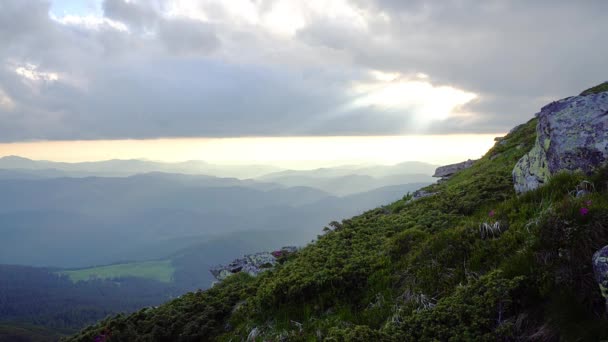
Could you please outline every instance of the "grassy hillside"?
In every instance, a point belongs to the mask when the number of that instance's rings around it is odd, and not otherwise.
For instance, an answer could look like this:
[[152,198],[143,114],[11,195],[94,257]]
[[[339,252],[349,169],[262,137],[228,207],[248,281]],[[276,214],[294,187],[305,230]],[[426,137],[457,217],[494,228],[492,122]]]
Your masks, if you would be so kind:
[[[153,340],[196,341],[200,340],[239,341],[249,339],[261,341],[410,341],[582,340],[595,341],[608,336],[605,303],[593,278],[591,254],[608,243],[608,170],[600,170],[593,178],[575,174],[558,174],[543,188],[518,197],[514,194],[511,172],[515,164],[534,144],[536,120],[531,120],[498,142],[481,160],[444,183],[431,185],[425,189],[435,195],[413,201],[409,195],[396,202],[341,222],[275,269],[256,278],[240,275],[232,277],[208,291],[187,294],[156,309],[142,310],[132,315],[110,318],[73,336],[69,341],[90,341],[101,335],[109,336],[110,341],[144,341]],[[583,179],[595,184],[595,191],[580,199],[570,194]],[[579,210],[584,207],[589,210],[584,214]]]
[[584,91],[579,95],[584,96],[592,94],[596,94],[602,92],[608,91],[608,82],[605,82],[598,85],[588,89]]
[[157,280],[163,282],[171,282],[174,271],[171,261],[167,260],[163,261],[153,261],[119,264],[66,271],[60,273],[67,275],[73,282],[84,281],[91,279],[109,279],[129,277],[136,277]]

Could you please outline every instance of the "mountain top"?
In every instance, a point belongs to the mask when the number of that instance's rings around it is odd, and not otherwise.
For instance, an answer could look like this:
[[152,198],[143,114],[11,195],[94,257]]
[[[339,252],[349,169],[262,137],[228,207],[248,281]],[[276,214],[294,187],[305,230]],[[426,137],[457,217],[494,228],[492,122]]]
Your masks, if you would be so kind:
[[580,96],[584,96],[594,94],[600,93],[608,91],[608,81],[607,81],[588,89],[584,91],[580,94]]

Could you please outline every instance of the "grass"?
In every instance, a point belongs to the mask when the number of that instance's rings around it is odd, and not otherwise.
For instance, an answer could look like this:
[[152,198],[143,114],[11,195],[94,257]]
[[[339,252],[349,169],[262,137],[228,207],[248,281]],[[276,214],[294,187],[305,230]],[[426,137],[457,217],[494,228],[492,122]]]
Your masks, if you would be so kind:
[[163,261],[152,261],[131,263],[119,264],[66,271],[59,272],[68,276],[73,282],[84,281],[91,279],[112,279],[126,277],[136,277],[157,280],[163,282],[171,282],[174,272],[174,268],[168,259]]
[[579,95],[584,96],[592,94],[596,94],[602,92],[608,91],[608,82],[605,82],[596,86],[586,90]]

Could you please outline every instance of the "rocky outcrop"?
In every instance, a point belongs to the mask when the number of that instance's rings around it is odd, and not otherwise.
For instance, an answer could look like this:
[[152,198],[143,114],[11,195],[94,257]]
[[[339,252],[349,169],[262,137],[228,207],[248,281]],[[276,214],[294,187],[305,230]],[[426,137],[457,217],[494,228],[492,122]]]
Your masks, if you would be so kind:
[[459,163],[442,166],[436,169],[435,173],[433,177],[443,178],[441,179],[444,180],[448,179],[456,173],[464,169],[471,167],[476,160],[469,160]]
[[594,253],[592,260],[593,264],[593,268],[596,280],[599,286],[602,296],[606,299],[608,304],[608,246],[606,246]]
[[520,193],[535,189],[547,182],[551,176],[563,170],[572,171],[579,171],[589,174],[599,166],[605,164],[608,159],[608,92],[566,98],[552,103],[544,107],[536,115],[538,119],[536,143],[532,150],[518,161],[513,171],[513,179],[516,192]]
[[219,281],[221,281],[234,274],[240,272],[245,272],[250,275],[255,276],[262,272],[272,268],[276,265],[279,258],[284,257],[297,251],[297,247],[287,246],[279,250],[271,252],[262,252],[243,256],[243,258],[236,259],[227,265],[221,265],[211,268],[210,271],[215,278]]

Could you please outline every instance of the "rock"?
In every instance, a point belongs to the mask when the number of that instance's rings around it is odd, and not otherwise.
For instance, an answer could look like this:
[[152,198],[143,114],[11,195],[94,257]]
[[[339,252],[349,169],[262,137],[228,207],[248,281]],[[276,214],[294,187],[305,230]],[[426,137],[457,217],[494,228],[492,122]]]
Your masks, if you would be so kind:
[[424,190],[421,189],[414,192],[411,199],[406,202],[409,203],[419,199],[435,195],[438,192],[431,192]]
[[507,137],[495,137],[494,140],[497,144],[503,146],[507,144],[508,143],[508,139],[505,138]]
[[295,246],[285,246],[281,248],[281,251],[289,253],[293,253],[297,252],[298,248]]
[[276,258],[271,253],[264,252],[258,253],[246,255],[242,258],[234,260],[230,264],[223,266],[217,266],[210,269],[210,271],[217,280],[221,281],[234,274],[240,272],[246,272],[251,275],[255,276],[276,264]]
[[592,258],[594,274],[595,274],[595,278],[599,286],[602,295],[606,300],[608,306],[608,246],[605,246],[594,254]]
[[415,200],[422,198],[431,196],[437,193],[433,192],[429,192],[424,190],[418,190],[413,193],[412,199]]
[[503,153],[499,153],[495,154],[489,157],[491,158],[489,158],[491,161],[501,156],[502,154]]
[[535,189],[547,182],[551,176],[561,171],[580,171],[589,174],[608,160],[608,92],[583,96],[570,97],[552,103],[544,107],[536,115],[538,119],[536,143],[530,152],[520,159],[513,170],[513,179],[516,192],[520,193]]
[[255,276],[273,267],[277,264],[277,258],[281,256],[285,256],[297,251],[297,247],[292,246],[282,247],[281,251],[275,251],[271,253],[267,252],[262,252],[243,256],[243,258],[236,259],[227,265],[221,265],[211,268],[210,271],[215,278],[219,281],[221,281],[238,272],[245,272],[252,276]]
[[464,169],[471,167],[476,160],[469,160],[459,163],[442,166],[436,169],[435,173],[432,177],[440,177],[443,179],[448,179],[456,173]]

